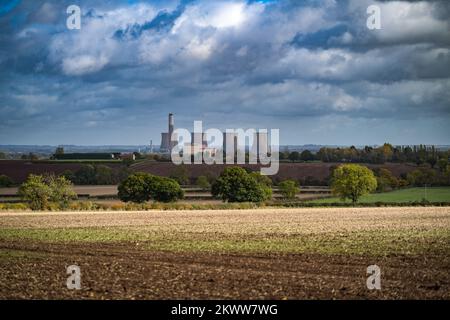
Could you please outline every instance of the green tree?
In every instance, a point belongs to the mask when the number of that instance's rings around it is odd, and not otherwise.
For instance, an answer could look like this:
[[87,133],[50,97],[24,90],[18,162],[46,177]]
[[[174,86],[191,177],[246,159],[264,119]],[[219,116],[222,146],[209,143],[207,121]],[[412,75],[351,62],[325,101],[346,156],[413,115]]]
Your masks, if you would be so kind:
[[127,166],[121,166],[118,170],[114,171],[114,180],[113,184],[118,184],[127,178],[131,173]]
[[64,148],[62,147],[57,147],[55,151],[55,155],[63,155],[64,153]]
[[288,158],[289,153],[287,152],[279,152],[279,160],[287,160]]
[[171,202],[183,198],[184,194],[179,184],[173,179],[155,176],[145,173],[136,173],[131,175],[118,185],[118,196],[122,201],[127,202],[143,203],[152,199],[163,202]]
[[78,185],[95,185],[96,181],[95,177],[96,173],[95,167],[92,165],[82,165],[75,173],[74,181],[71,181]]
[[6,159],[6,154],[4,152],[0,152],[0,160]]
[[430,164],[431,168],[434,168],[436,165],[438,161],[438,160],[435,156],[431,156],[427,158],[427,163]]
[[118,196],[121,201],[125,202],[129,202],[142,203],[150,200],[151,194],[150,196],[149,181],[152,177],[150,174],[144,173],[136,173],[129,176],[123,181],[119,184],[118,189]]
[[279,184],[280,193],[281,193],[284,199],[286,199],[291,200],[296,198],[296,196],[300,191],[300,189],[297,182],[292,180],[285,180],[280,183]]
[[268,199],[268,195],[266,190],[266,186],[258,182],[256,178],[240,167],[229,167],[224,170],[212,185],[212,196],[219,197],[224,201],[235,202],[261,202]]
[[292,161],[293,162],[300,160],[300,153],[296,151],[292,152],[291,152],[288,157],[288,159]]
[[52,192],[51,188],[46,184],[44,177],[37,175],[30,175],[24,183],[20,186],[19,191],[19,195],[25,200],[29,202],[29,205],[32,210],[44,210],[48,208],[49,203]]
[[334,170],[332,180],[332,188],[333,194],[340,196],[342,200],[349,199],[355,204],[360,197],[376,190],[377,186],[377,181],[372,171],[364,166],[353,164],[340,165],[340,166]]
[[443,158],[439,159],[437,164],[439,168],[440,171],[445,173],[447,171],[448,165],[448,159],[446,158]]
[[13,180],[9,177],[5,175],[0,175],[0,187],[10,187],[14,184]]
[[53,175],[49,175],[51,176],[45,177],[45,182],[49,187],[51,192],[50,197],[50,201],[58,204],[61,209],[66,209],[69,205],[71,200],[75,200],[77,197],[77,195],[73,189],[73,185],[71,181],[62,176],[57,177]]
[[423,186],[427,185],[430,186],[436,183],[436,177],[437,175],[435,170],[428,168],[421,168],[413,171],[407,174],[407,179],[409,183],[410,184],[416,186]]
[[445,171],[447,172],[442,173],[441,178],[441,184],[443,185],[450,186],[450,170]]
[[196,185],[201,188],[201,189],[205,191],[210,189],[211,185],[209,182],[207,177],[205,176],[199,176],[196,181]]
[[151,196],[154,200],[162,202],[173,202],[184,197],[184,193],[180,186],[178,182],[172,179],[168,178],[161,177],[157,177],[151,180],[152,185],[150,187],[151,192]]
[[95,184],[100,185],[110,185],[114,184],[114,181],[113,170],[109,167],[105,165],[99,165],[95,167],[95,175],[94,180],[95,178]]
[[308,150],[304,150],[300,155],[300,159],[303,161],[311,161],[315,159],[314,154],[312,154],[312,152]]
[[384,145],[378,149],[381,154],[381,156],[382,162],[390,161],[393,155],[394,149],[392,145],[388,143],[384,143]]
[[28,155],[25,155],[25,154],[21,156],[21,159],[24,160],[37,160],[39,159],[38,156],[33,153],[30,152]]
[[271,187],[272,185],[272,180],[268,177],[269,176],[263,175],[258,171],[249,172],[249,174],[253,177],[260,183],[266,186]]
[[259,171],[255,171],[250,173],[251,176],[256,179],[256,180],[262,187],[265,194],[265,199],[267,200],[272,198],[272,181],[268,176],[264,175],[262,175]]
[[377,191],[382,192],[395,189],[399,187],[399,181],[388,169],[382,168],[378,170],[377,175]]

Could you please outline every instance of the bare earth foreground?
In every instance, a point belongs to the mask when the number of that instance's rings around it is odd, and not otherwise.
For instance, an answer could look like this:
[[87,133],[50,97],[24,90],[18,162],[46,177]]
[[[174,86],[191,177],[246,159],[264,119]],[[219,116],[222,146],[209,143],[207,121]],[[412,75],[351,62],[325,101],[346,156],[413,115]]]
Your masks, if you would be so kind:
[[[293,299],[332,298],[345,299],[450,298],[450,207],[445,207],[409,208],[269,209],[245,210],[66,213],[0,213],[0,298],[5,299],[104,299]],[[69,291],[66,286],[66,267],[76,264],[81,268],[81,290]],[[367,290],[367,266],[375,264],[381,268],[381,290]]]

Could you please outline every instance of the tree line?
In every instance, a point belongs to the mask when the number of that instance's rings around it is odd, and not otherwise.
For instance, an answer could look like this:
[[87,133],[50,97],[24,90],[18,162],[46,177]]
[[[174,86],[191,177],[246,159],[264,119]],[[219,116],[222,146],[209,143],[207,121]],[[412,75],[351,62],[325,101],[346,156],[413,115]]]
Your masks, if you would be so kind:
[[429,164],[432,168],[446,166],[450,155],[448,151],[443,151],[437,150],[435,146],[418,145],[412,146],[394,146],[386,142],[383,146],[377,147],[366,146],[363,148],[359,149],[354,146],[348,147],[335,147],[337,148],[325,147],[321,148],[317,153],[313,153],[309,150],[305,150],[301,152],[296,151],[290,152],[280,152],[280,160],[296,162],[303,161],[315,161],[345,163],[359,163],[382,164],[387,162],[400,163],[414,163],[418,165]]
[[[272,199],[272,181],[267,176],[263,176],[258,172],[252,172],[240,167],[229,167],[224,169],[211,186],[211,195],[226,202],[249,202],[260,203]],[[68,208],[71,201],[78,197],[73,189],[73,184],[65,176],[45,175],[30,175],[24,183],[19,187],[19,195],[28,202],[29,206],[32,210],[46,210],[52,208],[63,209]],[[146,173],[139,172],[130,175],[118,185],[118,197],[122,202],[144,203],[152,200],[160,202],[174,202],[184,198],[184,193],[179,183],[171,178],[156,176]],[[333,193],[340,195],[344,199],[349,198],[355,203],[363,195],[376,190],[377,180],[373,172],[368,167],[352,164],[340,165],[333,173],[332,186]],[[284,199],[294,200],[300,190],[298,184],[291,180],[284,180],[279,186]]]
[[127,167],[122,167],[114,169],[106,165],[82,165],[79,169],[75,171],[69,170],[64,171],[61,175],[73,183],[77,185],[114,185],[118,184],[122,181],[129,176],[130,172],[131,173]]

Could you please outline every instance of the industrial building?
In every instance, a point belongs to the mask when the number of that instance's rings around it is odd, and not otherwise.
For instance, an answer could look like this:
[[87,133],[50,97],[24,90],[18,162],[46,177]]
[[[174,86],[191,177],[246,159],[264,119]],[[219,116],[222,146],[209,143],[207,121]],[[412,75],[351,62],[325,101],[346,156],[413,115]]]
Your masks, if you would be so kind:
[[174,116],[171,112],[169,115],[168,124],[168,132],[165,132],[161,133],[161,140],[160,151],[163,152],[170,152],[175,144],[171,141],[171,138],[174,131]]
[[[173,113],[170,113],[168,120],[168,132],[161,133],[161,143],[160,152],[166,153],[171,152],[172,149],[177,145],[177,141],[171,141],[171,138],[175,130],[174,117]],[[206,139],[206,135],[203,133],[197,133],[191,132],[191,142],[192,152],[196,151],[201,152],[207,149],[208,145]],[[174,136],[174,140],[178,140],[176,136]]]
[[[191,148],[191,153],[194,154],[200,152],[207,152],[212,155],[216,155],[217,149],[209,146],[205,132],[191,132],[191,140],[190,144]],[[253,142],[248,151],[255,154],[260,158],[262,154],[271,153],[268,144],[268,134],[266,130],[259,131],[254,133]],[[177,145],[177,141],[171,141],[171,137],[175,130],[174,116],[171,112],[168,117],[168,132],[161,133],[161,143],[160,152],[165,153],[170,153],[173,147]],[[224,154],[228,154],[228,153],[236,155],[238,153],[239,147],[238,139],[240,135],[233,130],[230,132],[224,132],[223,137],[222,150]],[[260,150],[262,145],[266,146],[264,149]],[[176,135],[173,140],[177,140]],[[220,150],[220,146],[217,146]]]

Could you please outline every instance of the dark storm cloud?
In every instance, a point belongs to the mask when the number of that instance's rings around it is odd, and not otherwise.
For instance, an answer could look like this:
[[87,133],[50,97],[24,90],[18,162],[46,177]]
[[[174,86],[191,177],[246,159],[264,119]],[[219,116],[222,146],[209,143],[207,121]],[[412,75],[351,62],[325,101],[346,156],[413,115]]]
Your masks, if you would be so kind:
[[[0,140],[5,143],[145,143],[164,129],[167,112],[176,112],[178,125],[190,126],[196,118],[221,128],[230,127],[264,126],[287,128],[284,143],[297,143],[298,133],[290,129],[300,125],[310,129],[313,122],[322,130],[320,135],[314,128],[305,134],[310,140],[302,142],[328,143],[327,134],[343,139],[342,143],[380,143],[389,138],[382,133],[394,134],[405,143],[420,139],[427,128],[432,132],[425,137],[440,142],[447,141],[450,131],[445,127],[431,126],[433,119],[448,119],[450,114],[450,3],[443,1],[416,1],[376,2],[382,10],[382,30],[371,31],[366,28],[367,6],[375,2],[366,0],[266,1],[224,0],[220,1],[105,1],[100,3],[85,0],[79,2],[83,13],[81,30],[70,31],[65,28],[66,8],[72,1],[10,1],[0,8]],[[358,132],[357,137],[350,131],[376,125],[378,133]]]

